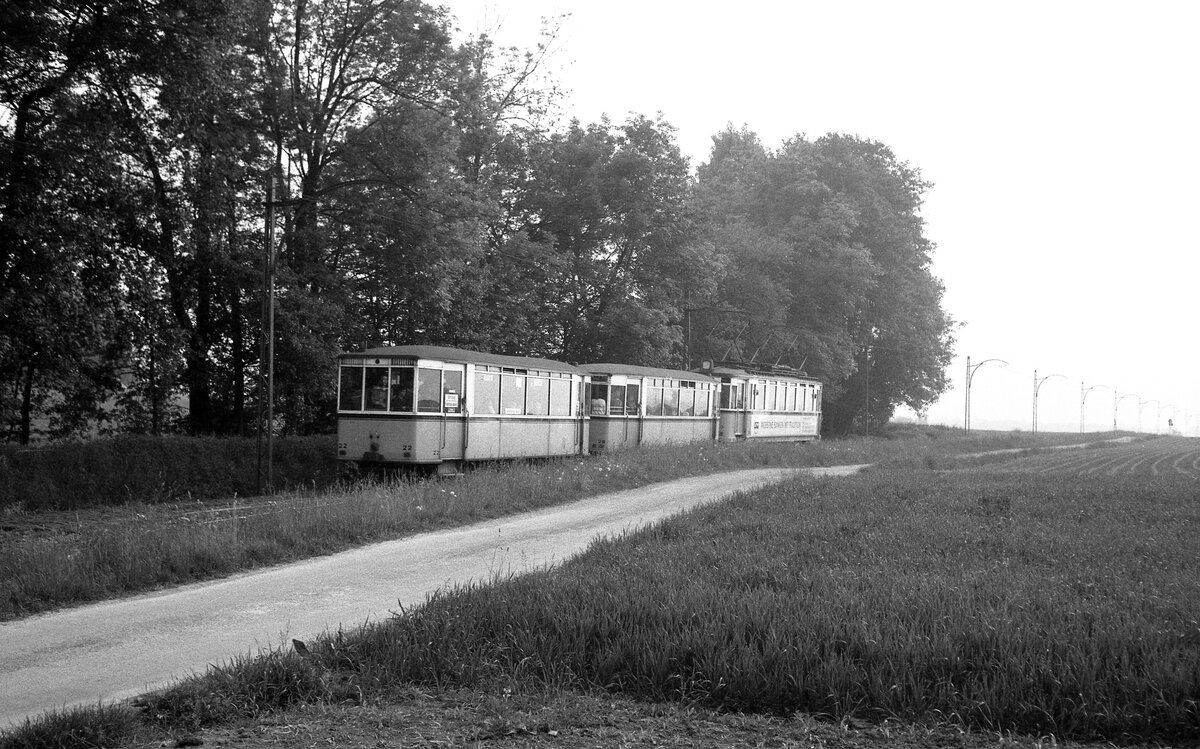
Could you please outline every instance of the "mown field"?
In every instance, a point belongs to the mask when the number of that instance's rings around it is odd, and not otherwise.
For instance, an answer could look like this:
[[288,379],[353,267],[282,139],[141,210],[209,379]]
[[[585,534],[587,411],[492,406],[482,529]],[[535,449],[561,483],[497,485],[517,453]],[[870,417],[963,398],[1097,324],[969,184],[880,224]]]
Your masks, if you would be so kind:
[[996,472],[1018,473],[1051,476],[1110,477],[1123,478],[1138,477],[1151,481],[1170,477],[1200,478],[1200,452],[1197,439],[1170,437],[1133,443],[1119,450],[1099,449],[1102,445],[1080,450],[1043,450],[992,466],[988,470]]
[[607,540],[556,569],[437,594],[427,604],[382,624],[309,642],[306,655],[287,649],[238,660],[144,700],[139,710],[124,706],[54,715],[0,740],[0,746],[49,745],[68,733],[113,746],[184,738],[254,747],[393,742],[421,737],[509,746],[598,746],[639,743],[681,746],[1049,745],[1063,740],[1195,746],[1200,737],[1200,441],[1161,439],[1135,444],[1015,455],[994,464],[938,458],[907,458],[851,478],[794,480],[693,511],[624,538]]

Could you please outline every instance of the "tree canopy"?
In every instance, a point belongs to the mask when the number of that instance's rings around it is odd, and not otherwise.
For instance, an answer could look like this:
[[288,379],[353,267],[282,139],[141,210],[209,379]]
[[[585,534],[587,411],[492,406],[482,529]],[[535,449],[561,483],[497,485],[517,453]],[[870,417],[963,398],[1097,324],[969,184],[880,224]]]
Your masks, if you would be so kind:
[[[881,143],[851,136],[794,137],[772,150],[745,128],[716,133],[708,159],[692,170],[663,116],[557,124],[563,103],[545,68],[556,28],[533,50],[501,48],[485,35],[457,41],[446,12],[416,0],[117,0],[105,3],[32,0],[5,8],[0,25],[0,414],[8,441],[110,432],[238,433],[257,427],[263,364],[262,297],[268,257],[274,257],[278,429],[307,433],[331,428],[336,352],[377,344],[440,343],[513,354],[690,367],[704,357],[789,363],[827,380],[826,427],[839,431],[886,421],[901,404],[920,410],[943,392],[953,337],[919,210],[929,183]],[[274,254],[268,251],[267,213],[274,215]]]

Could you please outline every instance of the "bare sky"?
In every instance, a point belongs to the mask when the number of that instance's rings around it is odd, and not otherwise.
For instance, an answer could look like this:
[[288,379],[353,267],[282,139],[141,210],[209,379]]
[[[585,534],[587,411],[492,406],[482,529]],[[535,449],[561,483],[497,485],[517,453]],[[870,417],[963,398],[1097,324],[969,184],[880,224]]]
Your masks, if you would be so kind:
[[772,149],[799,132],[814,138],[833,130],[882,141],[934,183],[923,208],[928,237],[937,244],[933,269],[946,285],[945,307],[960,324],[951,389],[929,412],[930,422],[962,425],[965,358],[1007,360],[978,368],[972,387],[972,426],[980,428],[1031,428],[1033,375],[1062,374],[1043,383],[1038,401],[1041,430],[1079,430],[1081,384],[1107,386],[1088,392],[1086,429],[1112,428],[1114,391],[1120,392],[1120,427],[1141,428],[1165,431],[1168,417],[1200,430],[1200,339],[1196,301],[1200,293],[1200,150],[1194,140],[1200,133],[1200,3],[1185,1],[907,2],[903,0],[706,3],[670,0],[442,0],[467,34],[486,30],[503,43],[534,44],[540,18],[568,14],[550,68],[568,92],[567,112],[585,122],[661,111],[694,165],[707,160],[712,136],[729,124],[748,126]]

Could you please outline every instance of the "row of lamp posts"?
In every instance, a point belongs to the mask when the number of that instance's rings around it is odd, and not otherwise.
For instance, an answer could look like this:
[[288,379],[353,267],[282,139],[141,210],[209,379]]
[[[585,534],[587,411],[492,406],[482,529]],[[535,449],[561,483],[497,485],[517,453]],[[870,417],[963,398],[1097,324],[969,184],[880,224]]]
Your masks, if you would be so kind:
[[[1186,409],[1180,409],[1170,404],[1163,404],[1156,399],[1143,400],[1139,395],[1132,393],[1120,393],[1113,389],[1113,431],[1118,430],[1118,411],[1120,403],[1128,398],[1136,398],[1138,402],[1138,433],[1142,428],[1142,410],[1144,406],[1153,403],[1157,404],[1157,409],[1155,426],[1156,432],[1161,419],[1162,411],[1167,408],[1172,409],[1171,427],[1175,424],[1180,410],[1185,414],[1185,420],[1191,413]],[[964,430],[969,433],[971,429],[971,392],[972,382],[976,372],[983,365],[994,362],[1004,366],[1009,365],[1006,360],[995,358],[989,358],[972,365],[969,355],[966,363],[964,422]],[[1036,368],[1033,375],[1032,432],[1038,433],[1038,397],[1041,386],[1048,380],[1055,378],[1068,379],[1062,374],[1052,374],[1039,377]],[[1088,387],[1081,381],[1080,388],[1080,433],[1085,432],[1085,407],[1088,394],[1098,388],[1111,389],[1106,385],[1098,384]]]

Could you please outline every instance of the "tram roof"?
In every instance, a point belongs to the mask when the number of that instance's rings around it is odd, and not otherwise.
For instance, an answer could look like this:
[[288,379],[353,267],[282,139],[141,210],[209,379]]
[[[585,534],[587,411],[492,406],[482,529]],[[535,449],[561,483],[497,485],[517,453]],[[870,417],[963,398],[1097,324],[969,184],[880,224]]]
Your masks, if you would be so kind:
[[580,365],[581,369],[590,374],[611,375],[632,375],[659,378],[706,382],[716,382],[710,375],[693,371],[651,367],[626,364],[604,363],[590,363]]
[[427,345],[403,345],[371,348],[358,352],[346,352],[342,356],[388,357],[410,357],[431,360],[449,361],[463,363],[478,363],[520,369],[546,370],[582,374],[587,373],[578,367],[559,361],[530,357],[502,355],[451,347]]
[[771,379],[793,379],[814,382],[821,382],[816,378],[803,371],[786,368],[759,369],[753,368],[744,369],[734,366],[716,366],[711,371],[713,376],[717,377],[726,376]]

